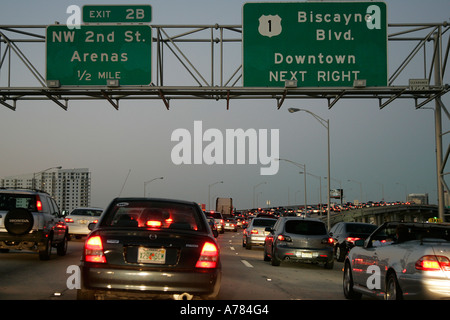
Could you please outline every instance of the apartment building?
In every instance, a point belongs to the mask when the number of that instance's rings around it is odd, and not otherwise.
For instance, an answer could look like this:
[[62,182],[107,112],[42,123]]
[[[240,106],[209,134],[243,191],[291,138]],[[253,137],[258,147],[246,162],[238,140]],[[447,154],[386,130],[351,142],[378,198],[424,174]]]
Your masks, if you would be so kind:
[[91,175],[88,168],[62,169],[55,168],[45,170],[40,172],[6,177],[1,180],[1,187],[8,188],[20,188],[37,189],[42,190],[50,194],[57,202],[62,211],[70,212],[77,207],[86,207],[90,206],[91,198]]

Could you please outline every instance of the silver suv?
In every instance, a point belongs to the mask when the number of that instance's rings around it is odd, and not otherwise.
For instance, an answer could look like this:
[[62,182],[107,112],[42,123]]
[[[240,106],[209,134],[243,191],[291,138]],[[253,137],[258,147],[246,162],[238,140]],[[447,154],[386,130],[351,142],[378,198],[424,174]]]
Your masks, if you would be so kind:
[[30,250],[38,252],[40,260],[49,260],[52,248],[56,247],[58,255],[62,256],[66,254],[68,237],[68,228],[54,199],[47,193],[42,191],[25,189],[0,189],[0,252],[9,252],[10,249],[21,250]]

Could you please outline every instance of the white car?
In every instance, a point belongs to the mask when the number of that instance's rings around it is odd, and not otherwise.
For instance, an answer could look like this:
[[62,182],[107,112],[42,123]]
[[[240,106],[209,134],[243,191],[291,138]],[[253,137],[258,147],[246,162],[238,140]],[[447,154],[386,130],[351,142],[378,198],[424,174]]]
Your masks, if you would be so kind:
[[100,217],[103,211],[103,208],[80,207],[73,210],[69,215],[65,217],[65,221],[69,229],[69,235],[79,238],[86,235],[90,233],[88,226],[91,223],[96,223]]
[[353,299],[360,298],[364,294],[389,300],[412,299],[450,299],[450,225],[446,224],[398,222],[387,222],[374,231],[365,241],[359,240],[355,242],[356,246],[349,252],[344,265],[343,288],[344,294],[347,299]]

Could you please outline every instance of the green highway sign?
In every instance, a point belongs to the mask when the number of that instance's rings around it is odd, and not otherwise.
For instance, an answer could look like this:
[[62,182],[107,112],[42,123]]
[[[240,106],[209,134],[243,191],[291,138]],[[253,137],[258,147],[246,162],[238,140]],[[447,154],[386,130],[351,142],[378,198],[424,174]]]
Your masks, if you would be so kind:
[[53,25],[46,28],[46,81],[59,81],[60,86],[72,86],[93,85],[102,86],[107,84],[107,80],[118,80],[120,86],[133,85],[147,85],[151,84],[152,28],[148,25],[83,25],[78,29],[70,29],[64,25]]
[[320,87],[353,86],[354,80],[366,80],[366,86],[386,86],[388,77],[387,64],[387,11],[385,2],[299,2],[283,3],[246,3],[243,7],[243,87],[284,87],[287,80],[296,81],[298,87]]
[[86,23],[146,23],[151,22],[151,15],[152,11],[150,5],[84,5],[82,11],[83,21]]

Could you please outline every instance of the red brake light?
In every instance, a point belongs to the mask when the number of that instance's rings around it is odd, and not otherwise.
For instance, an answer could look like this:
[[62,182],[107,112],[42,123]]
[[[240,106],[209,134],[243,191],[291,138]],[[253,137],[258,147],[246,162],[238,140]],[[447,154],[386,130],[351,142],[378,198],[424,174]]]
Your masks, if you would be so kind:
[[208,242],[206,242],[203,247],[199,258],[196,264],[197,269],[198,268],[216,268],[219,255],[219,252],[217,247],[214,243]]
[[71,218],[65,218],[65,222],[68,223],[72,223],[75,221]]
[[102,241],[100,236],[93,236],[88,239],[85,244],[85,260],[88,262],[102,263],[106,263],[106,258],[103,253],[103,246]]
[[285,236],[281,234],[279,235],[278,235],[277,239],[280,241],[292,242],[292,240],[289,236]]
[[42,211],[42,201],[41,203],[40,198],[39,196],[35,196],[37,197],[36,200],[36,207],[37,211],[40,211],[38,212]]
[[447,257],[443,256],[426,255],[421,258],[416,262],[415,267],[417,270],[430,271],[450,271],[450,261]]
[[345,239],[349,242],[354,242],[358,240],[360,240],[360,238],[356,237],[348,237]]
[[258,230],[256,229],[252,229],[251,232],[251,234],[258,234]]
[[162,222],[157,220],[149,220],[146,222],[146,226],[148,227],[155,228],[161,228],[162,224]]

